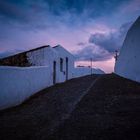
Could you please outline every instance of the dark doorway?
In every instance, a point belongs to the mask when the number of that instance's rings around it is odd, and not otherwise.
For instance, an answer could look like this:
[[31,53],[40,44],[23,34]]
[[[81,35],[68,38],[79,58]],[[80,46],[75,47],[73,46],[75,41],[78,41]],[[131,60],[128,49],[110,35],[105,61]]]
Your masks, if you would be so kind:
[[57,83],[56,82],[56,61],[54,61],[53,64],[53,84]]
[[68,70],[69,72],[68,65],[68,58],[66,56],[66,80],[68,80]]
[[64,59],[60,58],[60,71],[63,72],[63,60]]

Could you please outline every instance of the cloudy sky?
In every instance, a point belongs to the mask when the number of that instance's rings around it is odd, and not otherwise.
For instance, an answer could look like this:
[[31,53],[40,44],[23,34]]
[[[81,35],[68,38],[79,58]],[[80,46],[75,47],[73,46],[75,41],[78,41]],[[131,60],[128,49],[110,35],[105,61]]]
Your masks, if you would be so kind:
[[127,32],[129,28],[136,19],[140,14],[140,0],[35,0],[0,0],[0,57],[2,57],[15,53],[38,47],[42,45],[48,44],[53,46],[59,44],[60,44],[68,50],[73,53],[80,62],[78,62],[85,65],[89,65],[88,60],[92,57],[94,61],[94,66],[97,67],[102,68],[104,71],[109,72],[113,71],[114,64],[114,60],[113,56],[115,50],[120,50],[122,43]]

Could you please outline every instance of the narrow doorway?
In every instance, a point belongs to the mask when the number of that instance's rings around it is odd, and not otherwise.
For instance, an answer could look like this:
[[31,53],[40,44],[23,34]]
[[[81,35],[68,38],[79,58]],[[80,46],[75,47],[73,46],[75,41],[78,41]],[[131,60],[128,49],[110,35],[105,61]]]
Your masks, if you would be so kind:
[[54,61],[53,64],[53,84],[56,84],[56,61]]
[[68,57],[66,57],[66,80],[68,80],[68,70],[69,72],[68,65]]

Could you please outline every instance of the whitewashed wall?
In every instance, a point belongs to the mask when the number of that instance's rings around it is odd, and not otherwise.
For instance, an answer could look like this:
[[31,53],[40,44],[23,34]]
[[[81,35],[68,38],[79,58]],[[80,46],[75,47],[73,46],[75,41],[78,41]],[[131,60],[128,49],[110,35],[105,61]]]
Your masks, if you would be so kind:
[[[91,68],[85,67],[78,67],[74,68],[73,77],[76,78],[74,77],[79,77],[89,75],[91,75]],[[102,70],[98,69],[96,69],[92,68],[92,74],[105,74]]]
[[[66,57],[68,57],[68,68],[69,70],[68,75],[68,79],[71,79],[72,78],[72,74],[74,66],[74,56],[71,54],[66,50],[62,47],[60,46],[59,46],[52,48],[53,47],[48,47],[44,48],[31,52],[27,53],[28,59],[31,64],[35,66],[49,66],[51,73],[52,75],[53,73],[53,62],[56,61],[56,83],[58,83],[66,81]],[[60,68],[60,58],[64,59],[63,60],[63,70],[61,73]]]
[[[61,46],[59,45],[56,47],[54,47],[54,51],[55,49],[57,53],[58,51],[59,61],[59,65],[60,63],[60,58],[64,59],[63,60],[63,66],[64,64],[63,68],[63,72],[60,71],[60,68],[59,69],[59,82],[64,82],[66,79],[66,56],[68,59],[68,79],[71,79],[75,77],[73,77],[74,73],[74,65],[75,57],[65,49]],[[58,66],[60,67],[60,65]]]
[[[56,61],[56,83],[60,83],[66,81],[66,57],[68,57],[68,79],[70,79],[87,75],[91,74],[91,69],[89,68],[74,68],[74,56],[70,54],[67,50],[60,46],[53,48],[52,47],[48,47],[38,50],[31,52],[27,54],[29,62],[33,64],[35,66],[33,67],[14,67],[0,66],[0,110],[20,104],[25,100],[35,93],[43,89],[52,85],[53,85],[53,62]],[[103,74],[104,72],[100,70],[96,69],[92,70],[94,74]],[[60,71],[60,58],[64,59],[63,60],[63,72]]]
[[115,65],[115,73],[121,76],[135,81],[140,82],[140,16],[136,21],[131,27],[127,33],[127,34],[125,39],[117,61]]
[[58,58],[58,53],[51,47],[46,47],[41,49],[33,51],[27,53],[28,61],[34,66],[49,66],[51,67],[53,63],[52,62],[57,60]]
[[10,107],[17,105],[21,103],[35,93],[47,87],[52,85],[52,76],[49,68],[47,67],[30,67],[26,68],[12,67],[2,67],[1,65],[0,70],[0,109],[2,109]]

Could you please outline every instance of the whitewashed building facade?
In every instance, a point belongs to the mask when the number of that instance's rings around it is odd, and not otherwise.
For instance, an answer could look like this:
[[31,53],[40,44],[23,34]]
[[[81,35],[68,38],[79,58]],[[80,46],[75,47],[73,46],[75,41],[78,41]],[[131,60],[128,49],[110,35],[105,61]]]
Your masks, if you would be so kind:
[[133,24],[128,31],[122,46],[122,48],[119,55],[117,62],[116,60],[115,69],[115,73],[121,76],[135,81],[140,82],[140,17],[138,17],[136,21]]
[[[4,58],[0,60],[0,91],[1,89],[0,98],[0,110],[3,109],[21,104],[24,101],[34,94],[43,89],[51,86],[57,83],[65,82],[67,80],[91,74],[90,69],[91,68],[76,68],[74,67],[75,57],[65,49],[62,46],[58,45],[54,47],[50,47],[48,44],[48,46],[44,46],[24,52],[11,56]],[[101,74],[103,74],[103,72],[99,70],[96,70],[96,73]]]

